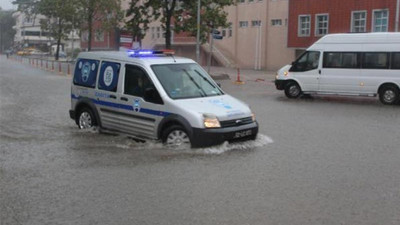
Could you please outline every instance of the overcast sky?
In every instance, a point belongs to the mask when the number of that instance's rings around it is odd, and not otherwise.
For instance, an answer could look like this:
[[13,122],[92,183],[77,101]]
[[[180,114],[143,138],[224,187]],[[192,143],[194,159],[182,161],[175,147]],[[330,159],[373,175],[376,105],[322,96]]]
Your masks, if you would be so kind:
[[15,1],[13,0],[0,0],[0,7],[3,9],[9,10],[10,9],[16,9],[16,8],[11,2]]

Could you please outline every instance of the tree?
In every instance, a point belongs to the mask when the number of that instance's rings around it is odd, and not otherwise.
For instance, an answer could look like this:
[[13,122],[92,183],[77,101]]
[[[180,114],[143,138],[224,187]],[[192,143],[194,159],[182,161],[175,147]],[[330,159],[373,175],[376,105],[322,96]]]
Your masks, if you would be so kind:
[[149,14],[146,8],[143,4],[140,4],[142,0],[131,0],[129,8],[127,11],[126,16],[129,19],[126,21],[126,25],[125,28],[132,33],[133,39],[135,40],[139,40],[141,47],[141,40],[145,37],[145,32],[149,29],[148,25],[151,21],[152,16]]
[[15,33],[15,31],[12,27],[14,26],[16,21],[15,20],[12,16],[13,11],[3,11],[0,7],[0,52],[2,52],[6,49],[9,49],[13,44],[14,37]]
[[57,42],[56,54],[55,55],[55,60],[59,60],[60,45],[62,39],[67,39],[69,34],[74,26],[74,16],[76,13],[76,0],[41,0],[37,6],[37,12],[47,17],[41,20],[41,26],[42,30],[48,31],[49,35],[54,38]]
[[[223,8],[231,5],[236,2],[233,0],[221,0],[217,1],[209,0],[201,0],[201,7],[200,39],[203,44],[207,41],[207,37],[211,32],[214,29],[221,27],[227,27],[230,25],[227,21],[227,13]],[[177,22],[175,24],[175,31],[180,32],[185,31],[191,33],[192,36],[196,36],[197,32],[197,17],[194,15],[197,15],[197,1],[189,0],[183,0],[182,3],[183,13],[177,18]]]
[[170,49],[171,47],[171,35],[173,31],[171,27],[172,20],[174,19],[176,14],[180,13],[182,10],[177,8],[178,1],[176,0],[147,0],[144,4],[145,8],[149,10],[150,15],[154,17],[155,20],[159,19],[161,15],[161,21],[164,25],[162,26],[165,31],[165,48]]
[[77,20],[82,22],[83,25],[81,29],[88,32],[88,51],[90,51],[92,46],[93,26],[95,21],[102,21],[102,28],[108,30],[112,28],[117,26],[122,17],[121,14],[120,0],[78,0],[78,3],[76,7],[78,7],[78,12],[79,18],[76,18]]

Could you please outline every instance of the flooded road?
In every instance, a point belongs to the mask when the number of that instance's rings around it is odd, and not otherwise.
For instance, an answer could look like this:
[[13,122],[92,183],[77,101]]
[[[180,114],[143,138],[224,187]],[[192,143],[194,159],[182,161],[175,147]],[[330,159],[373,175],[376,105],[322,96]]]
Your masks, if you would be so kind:
[[260,134],[257,140],[244,143],[227,144],[203,149],[166,149],[160,143],[152,141],[141,143],[124,136],[100,133],[95,130],[88,132],[79,130],[68,114],[70,107],[70,77],[62,76],[8,60],[1,56],[0,61],[0,225],[19,224],[184,224],[336,224],[400,224],[400,131],[399,106],[384,106],[374,99],[316,97],[312,99],[288,100],[269,83],[248,81],[245,85],[237,86],[228,80],[222,82],[222,89],[249,104],[255,112],[260,125]]

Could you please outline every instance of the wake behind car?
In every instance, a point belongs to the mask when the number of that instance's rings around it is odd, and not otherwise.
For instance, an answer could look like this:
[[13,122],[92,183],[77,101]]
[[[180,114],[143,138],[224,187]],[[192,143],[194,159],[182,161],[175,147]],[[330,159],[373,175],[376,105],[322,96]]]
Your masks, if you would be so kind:
[[151,51],[140,51],[116,52],[88,52],[80,53],[77,59],[71,89],[71,105],[70,116],[76,123],[81,130],[97,126],[103,129],[126,134],[138,138],[159,140],[168,145],[177,146],[186,144],[195,147],[203,147],[220,144],[226,141],[237,141],[255,139],[258,132],[258,124],[253,113],[247,105],[225,93],[205,71],[194,61],[186,58],[174,57],[171,52]]

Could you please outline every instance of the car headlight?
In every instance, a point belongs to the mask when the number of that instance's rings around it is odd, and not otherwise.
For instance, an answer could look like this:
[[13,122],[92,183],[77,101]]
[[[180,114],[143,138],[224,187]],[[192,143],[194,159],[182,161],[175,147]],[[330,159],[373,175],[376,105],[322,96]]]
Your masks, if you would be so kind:
[[255,113],[251,113],[252,121],[255,122],[256,120],[256,118]]
[[221,127],[218,119],[215,115],[211,114],[203,114],[203,119],[205,128],[217,128]]

